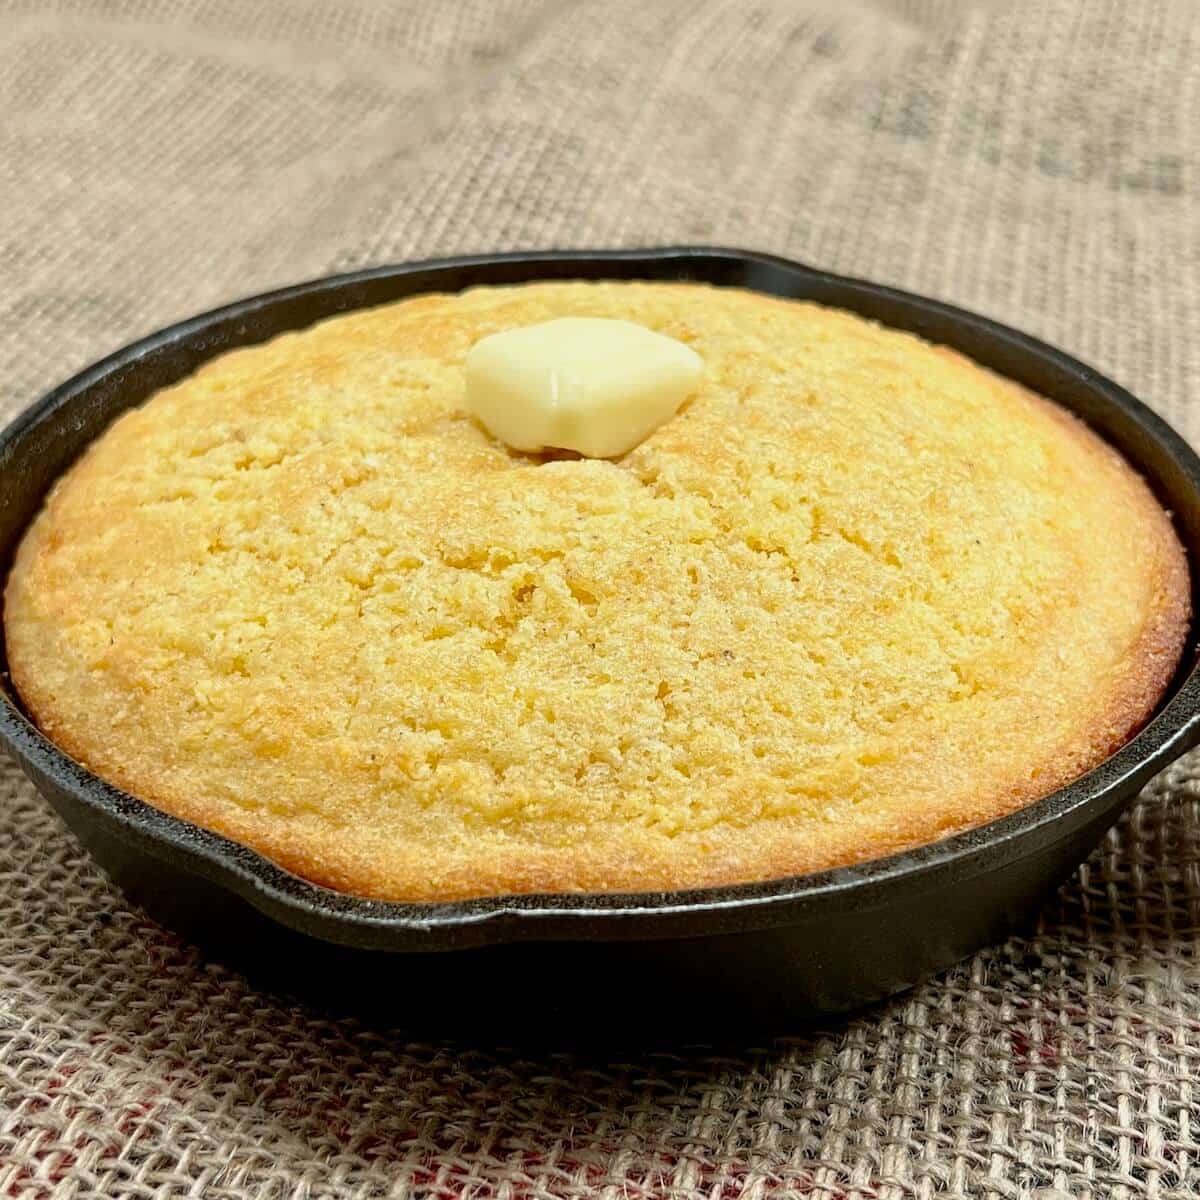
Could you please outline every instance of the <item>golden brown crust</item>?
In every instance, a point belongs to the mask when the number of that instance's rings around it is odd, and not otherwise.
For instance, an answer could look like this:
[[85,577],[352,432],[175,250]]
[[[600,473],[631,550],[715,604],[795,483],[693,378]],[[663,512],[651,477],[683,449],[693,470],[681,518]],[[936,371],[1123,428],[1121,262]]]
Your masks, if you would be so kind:
[[[647,890],[763,879],[860,861],[945,836],[1017,809],[1099,763],[1145,722],[1177,667],[1190,617],[1188,564],[1166,514],[1121,457],[1070,415],[953,353],[834,311],[743,293],[680,285],[566,285],[431,296],[348,317],[222,359],[118,422],[59,484],[22,543],[6,591],[5,625],[14,684],[44,730],[71,755],[134,795],[251,845],[297,874],[339,889],[380,897],[426,899],[547,890]],[[617,464],[528,461],[499,448],[458,411],[461,356],[474,339],[494,329],[572,312],[627,316],[692,342],[707,360],[706,385],[682,414]]]

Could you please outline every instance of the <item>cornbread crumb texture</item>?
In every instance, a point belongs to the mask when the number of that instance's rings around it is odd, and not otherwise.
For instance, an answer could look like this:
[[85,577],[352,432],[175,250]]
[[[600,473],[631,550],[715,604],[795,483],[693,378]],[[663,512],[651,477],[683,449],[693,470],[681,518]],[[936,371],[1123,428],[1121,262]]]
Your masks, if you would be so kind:
[[[1146,719],[1176,667],[1189,614],[1187,567],[1167,517],[1118,454],[1056,408],[950,352],[835,310],[694,285],[558,283],[422,297],[348,316],[222,358],[118,420],[57,486],[20,547],[5,599],[12,677],[43,730],[93,770],[152,803],[250,844],[307,878],[364,895],[421,899],[549,889],[651,889],[756,879],[865,859],[962,829],[1016,808],[1098,763]],[[706,363],[702,385],[677,415],[616,461],[521,456],[493,440],[463,410],[463,357],[477,339],[500,330],[569,315],[628,318],[694,347]]]

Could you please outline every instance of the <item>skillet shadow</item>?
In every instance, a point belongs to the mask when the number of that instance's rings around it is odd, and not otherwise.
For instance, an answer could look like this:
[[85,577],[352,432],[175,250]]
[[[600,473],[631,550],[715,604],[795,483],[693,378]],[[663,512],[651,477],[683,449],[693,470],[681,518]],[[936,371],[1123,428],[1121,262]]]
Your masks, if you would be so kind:
[[228,924],[215,931],[196,925],[194,907],[169,924],[182,931],[208,962],[219,962],[282,1003],[299,1005],[324,1020],[350,1017],[364,1026],[410,1037],[483,1045],[511,1044],[533,1051],[565,1050],[603,1054],[612,1048],[677,1050],[689,1044],[745,1046],[748,1040],[799,1035],[842,1014],[798,1015],[789,1004],[785,979],[772,988],[750,962],[742,972],[728,950],[709,954],[699,940],[692,952],[664,954],[662,943],[529,943],[429,954],[372,953],[318,943],[263,920],[262,925],[244,914],[232,938]]

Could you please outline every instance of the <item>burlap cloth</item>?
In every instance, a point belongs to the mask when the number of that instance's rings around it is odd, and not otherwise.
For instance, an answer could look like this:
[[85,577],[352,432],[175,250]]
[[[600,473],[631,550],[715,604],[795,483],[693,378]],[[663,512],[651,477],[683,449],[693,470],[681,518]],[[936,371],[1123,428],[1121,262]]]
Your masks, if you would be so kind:
[[[358,265],[472,249],[703,241],[759,247],[951,299],[1030,330],[1099,365],[1192,434],[1200,434],[1200,15],[1193,0],[956,3],[517,0],[487,3],[188,0],[83,0],[62,4],[0,1],[0,403],[7,417],[84,362],[172,319],[253,290]],[[1037,936],[988,951],[893,1004],[787,1041],[738,1048],[596,1054],[421,1043],[360,1019],[331,1020],[259,992],[126,906],[10,765],[0,779],[0,1197],[709,1197],[1193,1197],[1200,1181],[1200,765],[1182,763],[1159,780],[1044,913]],[[619,1003],[654,1004],[631,980],[595,980]]]

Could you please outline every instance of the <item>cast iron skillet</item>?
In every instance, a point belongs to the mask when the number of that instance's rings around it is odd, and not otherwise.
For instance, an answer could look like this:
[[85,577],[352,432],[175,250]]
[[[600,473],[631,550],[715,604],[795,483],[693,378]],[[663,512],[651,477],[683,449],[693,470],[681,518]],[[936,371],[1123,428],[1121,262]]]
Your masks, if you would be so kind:
[[[778,1030],[821,1013],[854,1007],[895,992],[1021,926],[1042,899],[1085,856],[1147,780],[1200,738],[1200,687],[1193,630],[1182,667],[1157,714],[1138,736],[1098,768],[1021,812],[959,836],[860,866],[740,886],[645,894],[552,894],[427,904],[382,903],[341,895],[303,881],[242,846],[150,807],[100,780],[47,741],[23,714],[6,679],[0,738],[104,869],[154,917],[281,985],[338,1006],[382,1008],[400,1024],[627,1032],[655,1027],[716,1037],[758,1022]],[[838,305],[957,349],[1075,411],[1142,471],[1173,516],[1194,565],[1200,553],[1200,460],[1178,435],[1127,392],[1081,363],[1023,334],[945,304],[761,254],[726,249],[671,248],[482,255],[365,270],[250,298],[172,326],[119,351],[51,392],[0,435],[0,550],[7,559],[52,482],[116,415],[219,354],[340,313],[434,290],[551,279],[695,280]]]

